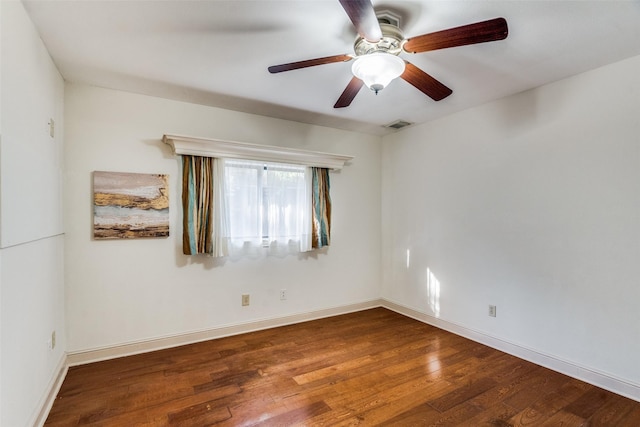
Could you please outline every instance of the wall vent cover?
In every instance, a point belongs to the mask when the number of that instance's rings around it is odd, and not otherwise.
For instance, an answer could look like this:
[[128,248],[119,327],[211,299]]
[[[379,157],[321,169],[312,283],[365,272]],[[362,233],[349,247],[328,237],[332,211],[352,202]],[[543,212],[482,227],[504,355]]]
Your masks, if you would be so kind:
[[402,120],[398,120],[383,126],[389,128],[395,129],[399,129],[412,125],[412,123]]

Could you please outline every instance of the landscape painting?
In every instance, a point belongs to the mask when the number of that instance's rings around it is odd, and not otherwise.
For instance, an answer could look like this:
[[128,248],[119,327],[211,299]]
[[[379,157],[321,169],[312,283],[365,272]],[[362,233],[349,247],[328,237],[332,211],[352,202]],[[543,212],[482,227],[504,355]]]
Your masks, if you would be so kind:
[[169,211],[168,188],[168,175],[94,171],[93,176],[94,200],[94,239],[110,239],[160,237],[169,237]]

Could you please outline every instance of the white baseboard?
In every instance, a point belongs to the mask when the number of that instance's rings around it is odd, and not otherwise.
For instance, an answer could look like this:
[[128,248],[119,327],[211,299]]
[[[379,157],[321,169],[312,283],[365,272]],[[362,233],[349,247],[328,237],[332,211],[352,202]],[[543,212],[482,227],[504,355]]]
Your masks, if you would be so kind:
[[133,342],[119,345],[67,353],[67,359],[68,367],[153,351],[240,334],[314,320],[363,310],[382,306],[382,300],[377,299],[370,301],[286,316],[266,319],[244,323],[225,326],[204,330],[147,340]]
[[47,389],[48,391],[43,398],[41,403],[39,406],[39,411],[34,416],[30,425],[37,427],[42,427],[45,423],[50,410],[61,387],[68,370],[67,358],[65,354],[60,360],[55,370],[56,374],[51,380]]
[[512,355],[577,379],[640,402],[640,385],[585,367],[561,359],[552,355],[544,354],[532,349],[524,347],[448,321],[437,318],[383,298],[381,306],[406,316],[472,340]]

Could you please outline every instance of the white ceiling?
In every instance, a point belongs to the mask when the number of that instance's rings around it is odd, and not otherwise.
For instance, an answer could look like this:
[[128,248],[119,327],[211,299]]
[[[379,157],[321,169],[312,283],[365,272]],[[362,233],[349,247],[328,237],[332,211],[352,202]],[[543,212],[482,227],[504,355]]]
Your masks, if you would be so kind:
[[158,1],[126,0],[36,1],[26,0],[24,4],[59,70],[66,80],[303,122],[377,134],[392,132],[381,126],[399,119],[420,123],[640,54],[640,1],[605,0],[597,1],[484,0],[462,1],[373,1],[374,7],[396,11],[403,16],[401,26],[406,37],[413,36],[502,16],[508,21],[509,37],[500,41],[402,56],[453,89],[453,95],[436,103],[402,79],[397,79],[377,95],[363,87],[349,108],[334,109],[333,105],[351,78],[351,63],[336,63],[276,74],[267,73],[267,66],[339,54],[352,54],[356,35],[346,14],[337,0],[170,0]]

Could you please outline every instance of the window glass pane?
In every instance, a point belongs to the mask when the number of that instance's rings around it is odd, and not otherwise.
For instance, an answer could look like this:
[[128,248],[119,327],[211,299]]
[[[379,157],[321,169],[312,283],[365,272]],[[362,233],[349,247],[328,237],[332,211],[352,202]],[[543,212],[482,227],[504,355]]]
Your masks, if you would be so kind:
[[264,205],[267,212],[269,238],[276,240],[283,239],[283,240],[296,239],[303,231],[302,220],[304,216],[306,197],[305,179],[304,175],[305,167],[290,167],[286,168],[274,166],[267,166],[266,177],[264,185],[266,197]]
[[230,236],[235,239],[249,240],[253,240],[261,235],[261,211],[260,207],[261,199],[261,189],[259,186],[259,176],[261,172],[255,164],[248,164],[245,162],[233,162],[229,161],[225,163],[225,182],[226,186],[225,190],[227,198],[227,208],[229,212],[229,228]]
[[305,175],[307,168],[303,166],[236,160],[225,160],[225,172],[226,192],[229,214],[230,238],[237,246],[247,241],[269,246],[275,242],[279,245],[287,245],[301,240],[301,235],[309,235],[308,218],[310,209],[308,195],[309,191]]

